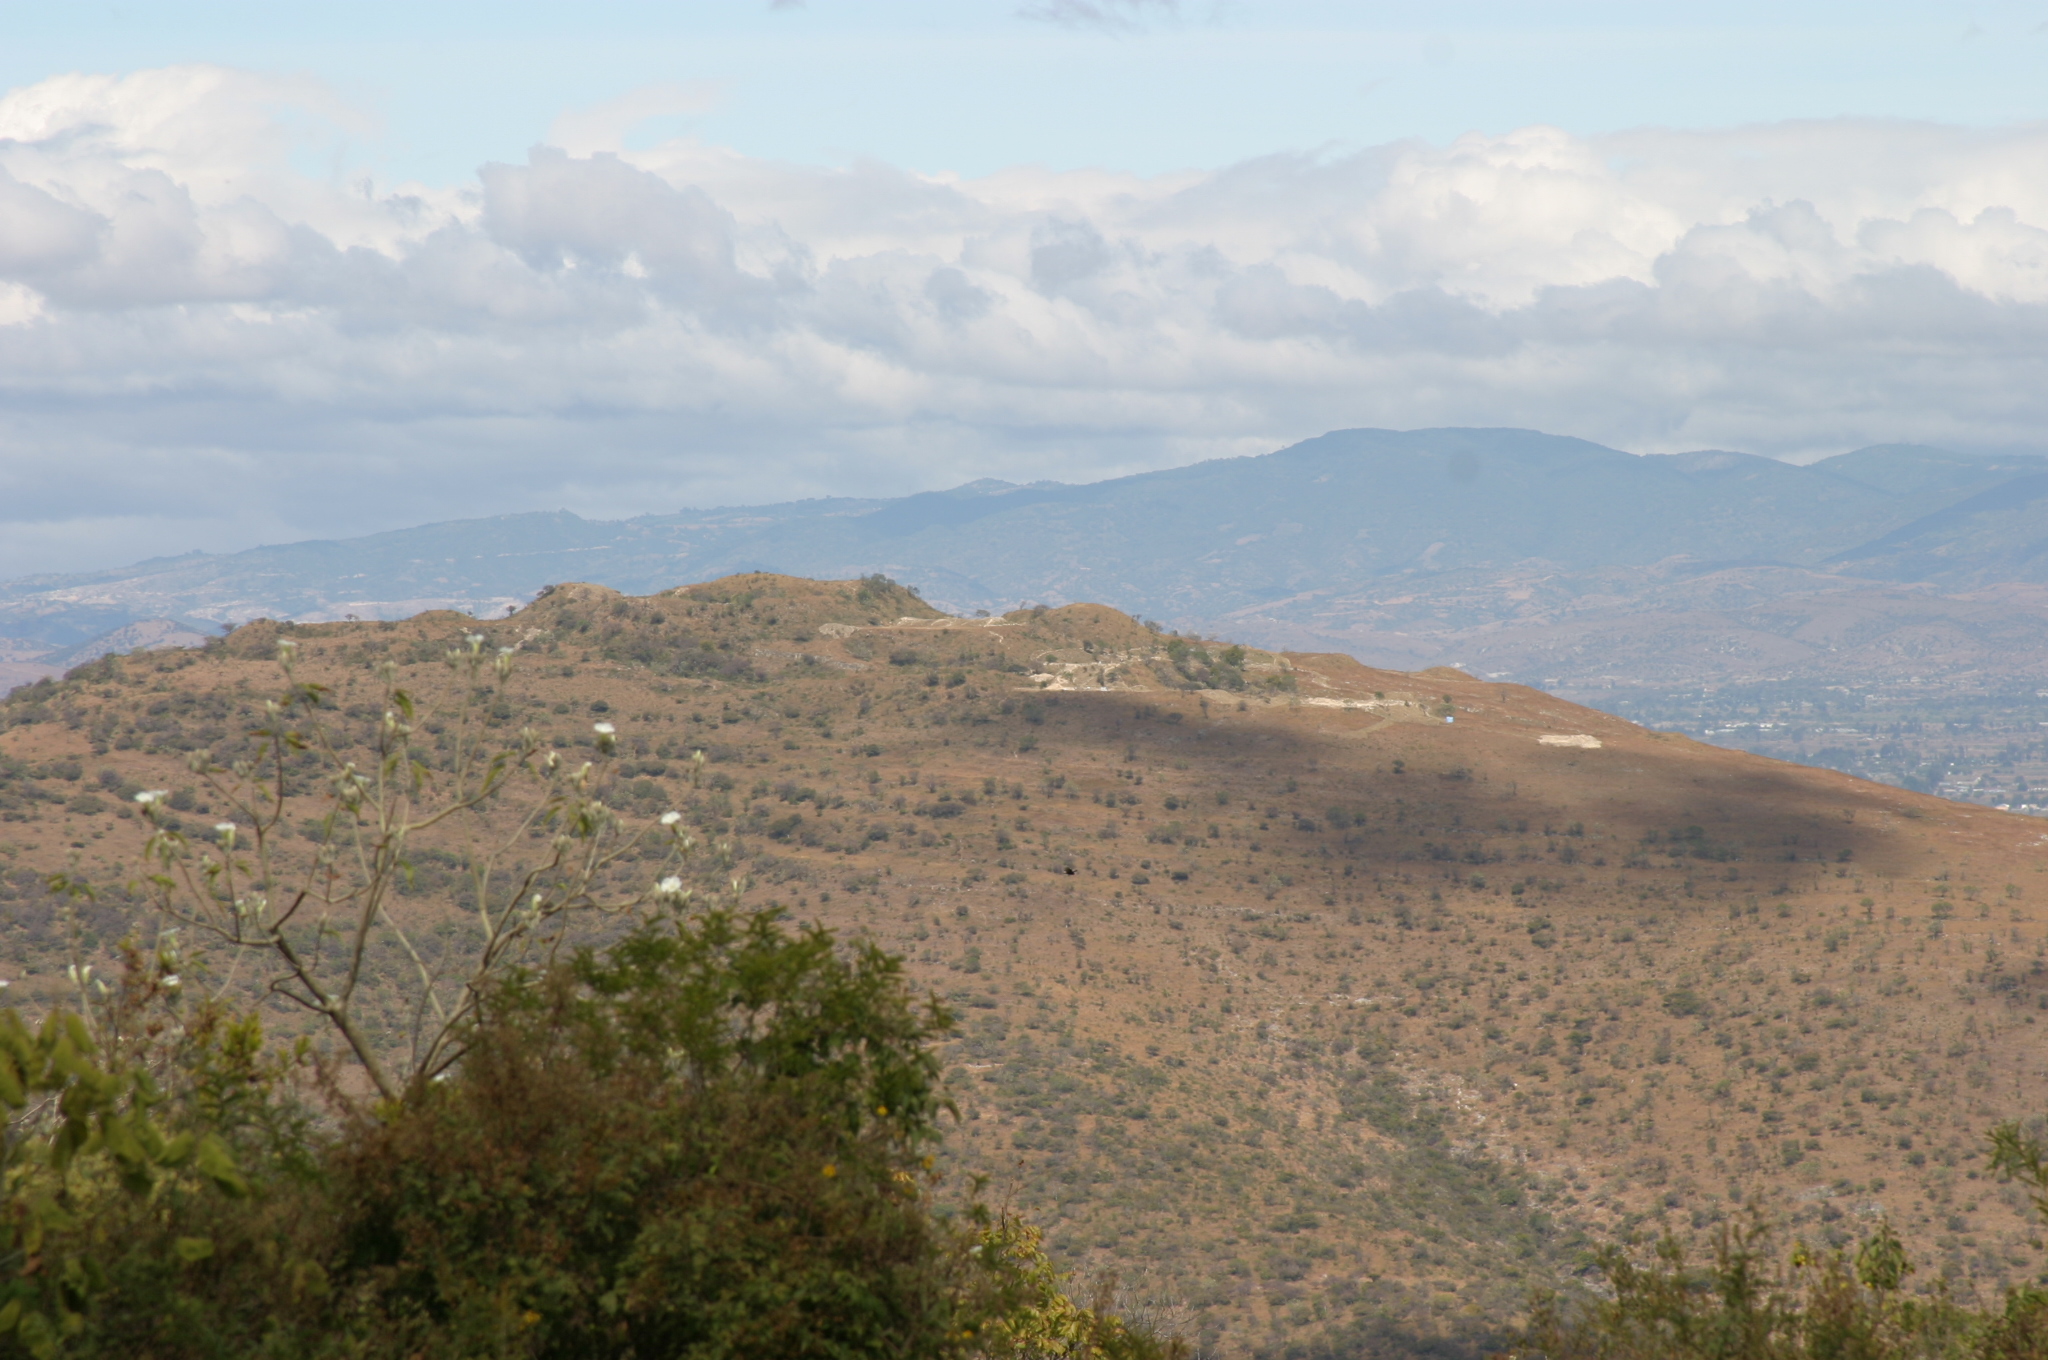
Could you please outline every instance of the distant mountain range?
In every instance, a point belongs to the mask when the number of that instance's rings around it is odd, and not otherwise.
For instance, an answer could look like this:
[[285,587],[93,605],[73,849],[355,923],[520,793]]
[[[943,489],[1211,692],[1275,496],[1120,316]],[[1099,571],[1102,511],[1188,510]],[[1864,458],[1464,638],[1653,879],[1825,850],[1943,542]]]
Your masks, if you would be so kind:
[[0,582],[0,684],[79,662],[144,623],[163,641],[254,618],[402,617],[432,607],[496,614],[554,582],[586,579],[634,593],[756,569],[832,579],[883,571],[954,613],[1088,600],[1257,643],[1350,652],[1371,663],[1410,668],[1447,662],[1568,691],[1673,678],[1711,682],[1903,667],[1928,676],[2040,673],[2048,653],[2048,458],[1976,457],[1905,444],[1868,447],[1803,467],[1727,450],[1644,457],[1569,438],[1507,428],[1338,431],[1274,452],[1081,485],[987,481],[895,499],[825,499],[591,522],[561,511],[451,522],[356,538],[153,560],[122,569]]

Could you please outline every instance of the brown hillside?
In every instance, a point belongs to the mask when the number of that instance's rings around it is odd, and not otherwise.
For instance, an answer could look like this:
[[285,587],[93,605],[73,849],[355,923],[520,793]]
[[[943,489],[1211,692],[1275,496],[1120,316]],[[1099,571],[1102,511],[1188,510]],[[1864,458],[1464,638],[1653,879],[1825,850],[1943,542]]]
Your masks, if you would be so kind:
[[[595,713],[617,724],[623,746],[612,801],[647,816],[674,805],[735,844],[756,896],[897,949],[962,1015],[950,1072],[965,1118],[951,1149],[1047,1226],[1055,1249],[1084,1270],[1108,1266],[1224,1354],[1279,1353],[1321,1334],[1369,1354],[1415,1332],[1474,1338],[1604,1239],[1701,1235],[1759,1195],[1810,1240],[1842,1244],[1888,1215],[1932,1279],[1984,1291],[2043,1266],[2022,1198],[1982,1176],[1981,1135],[1996,1120],[2041,1112],[2047,884],[2039,823],[1661,735],[1525,687],[1165,637],[1097,605],[948,619],[887,582],[820,583],[756,574],[639,598],[569,584],[503,621],[432,613],[401,624],[251,625],[206,649],[111,659],[9,699],[0,741],[1,974],[30,1006],[61,997],[68,927],[37,876],[70,865],[117,884],[142,838],[122,798],[136,787],[187,789],[189,750],[228,758],[275,676],[276,638],[289,630],[306,677],[332,684],[344,716],[384,660],[431,700],[450,640],[474,629],[522,658],[490,721],[587,747]],[[77,915],[75,946],[100,959],[128,923],[115,892]],[[461,930],[425,861],[411,910],[458,950]],[[693,792],[684,767],[701,748],[712,777]],[[211,810],[185,791],[182,814],[202,823]]]

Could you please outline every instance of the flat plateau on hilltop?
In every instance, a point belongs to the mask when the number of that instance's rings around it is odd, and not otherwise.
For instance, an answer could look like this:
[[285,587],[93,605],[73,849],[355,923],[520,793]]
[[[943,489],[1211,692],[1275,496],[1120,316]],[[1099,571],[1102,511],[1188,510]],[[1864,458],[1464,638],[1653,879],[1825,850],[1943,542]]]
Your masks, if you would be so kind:
[[[2039,822],[1652,732],[1523,686],[1163,635],[1099,605],[950,619],[889,585],[753,575],[639,597],[573,584],[499,621],[432,612],[400,623],[250,624],[202,648],[112,657],[12,695],[0,713],[0,971],[17,1006],[61,1000],[67,962],[101,960],[136,921],[124,883],[145,834],[127,798],[160,787],[196,833],[213,819],[185,764],[197,748],[229,762],[278,677],[276,641],[291,636],[303,678],[331,686],[343,730],[376,724],[374,666],[391,662],[430,712],[452,682],[440,658],[466,632],[517,650],[517,666],[483,719],[505,738],[526,725],[573,754],[602,719],[619,732],[611,803],[641,817],[673,807],[733,850],[752,897],[897,951],[960,1016],[946,1059],[962,1117],[947,1155],[1045,1225],[1057,1254],[1082,1271],[1115,1270],[1134,1294],[1223,1355],[1411,1353],[1420,1336],[1475,1349],[1538,1288],[1582,1272],[1593,1244],[1671,1234],[1696,1240],[1759,1201],[1810,1241],[1845,1244],[1888,1216],[1931,1281],[1984,1293],[2042,1268],[2026,1201],[1984,1174],[1983,1134],[1995,1121],[2041,1114],[2048,987],[2048,847]],[[421,846],[402,907],[432,951],[462,953],[461,868],[481,831],[455,822]],[[67,867],[103,885],[98,901],[66,909],[41,881]]]

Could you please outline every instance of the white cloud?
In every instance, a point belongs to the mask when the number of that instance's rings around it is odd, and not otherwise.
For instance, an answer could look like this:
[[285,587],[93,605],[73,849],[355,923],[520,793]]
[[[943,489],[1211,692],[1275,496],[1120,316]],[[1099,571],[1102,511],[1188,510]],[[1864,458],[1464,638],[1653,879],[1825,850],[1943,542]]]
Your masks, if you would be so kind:
[[622,150],[629,135],[651,119],[704,112],[717,106],[720,90],[714,82],[673,83],[661,82],[635,88],[623,95],[594,106],[566,111],[554,120],[545,142],[578,157]]
[[604,515],[795,495],[892,493],[979,476],[1086,478],[1269,447],[1341,425],[1515,424],[1645,450],[1718,446],[1794,455],[1892,439],[1989,446],[2038,443],[2048,401],[2048,127],[1978,130],[1852,120],[1582,139],[1546,127],[1149,177],[1024,167],[969,181],[864,162],[828,169],[764,162],[688,139],[624,150],[635,123],[703,106],[707,90],[654,87],[557,122],[559,142],[456,186],[381,185],[350,165],[362,121],[318,86],[206,66],[111,77],[67,76],[0,96],[0,499],[0,574],[539,506]]

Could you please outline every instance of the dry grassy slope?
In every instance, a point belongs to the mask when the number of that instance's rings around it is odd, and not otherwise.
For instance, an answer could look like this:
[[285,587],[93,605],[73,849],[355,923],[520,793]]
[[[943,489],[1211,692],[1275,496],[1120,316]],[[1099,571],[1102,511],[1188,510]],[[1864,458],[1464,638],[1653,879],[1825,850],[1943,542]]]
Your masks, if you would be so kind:
[[[757,575],[631,600],[594,586],[565,586],[510,619],[480,624],[459,615],[295,628],[305,670],[352,705],[384,658],[432,697],[448,640],[477,627],[524,656],[500,719],[587,743],[594,704],[618,725],[629,755],[613,801],[645,815],[677,802],[742,845],[757,896],[900,950],[963,1016],[948,1062],[965,1117],[952,1153],[1050,1226],[1054,1245],[1083,1267],[1113,1266],[1227,1354],[1397,1350],[1405,1331],[1476,1329],[1612,1235],[1699,1234],[1760,1194],[1809,1237],[1841,1242],[1888,1213],[1924,1265],[1984,1288],[2042,1265],[2017,1195],[1981,1177],[1981,1131],[2042,1104],[2043,852],[2039,824],[1657,734],[1533,690],[1445,671],[1377,672],[1340,656],[1251,653],[1234,672],[1213,643],[1176,670],[1163,637],[1091,605],[984,620],[946,619],[901,593]],[[24,874],[75,861],[108,878],[139,840],[132,817],[78,798],[95,781],[178,788],[191,746],[225,748],[269,683],[277,627],[258,623],[207,651],[138,656],[8,703],[0,849],[12,869],[0,952],[21,997],[53,984],[60,935]],[[676,777],[692,748],[711,752],[716,786],[694,794]],[[88,922],[102,945],[119,927],[107,906]],[[445,909],[424,895],[407,904],[426,921]]]

